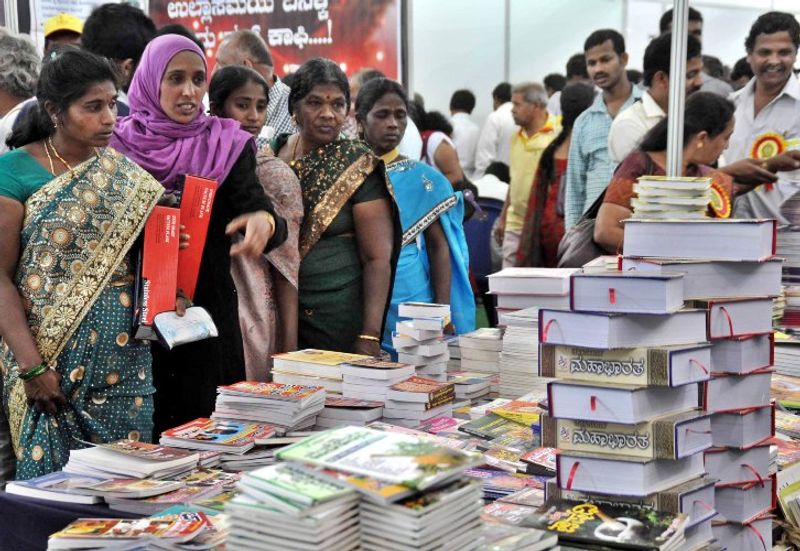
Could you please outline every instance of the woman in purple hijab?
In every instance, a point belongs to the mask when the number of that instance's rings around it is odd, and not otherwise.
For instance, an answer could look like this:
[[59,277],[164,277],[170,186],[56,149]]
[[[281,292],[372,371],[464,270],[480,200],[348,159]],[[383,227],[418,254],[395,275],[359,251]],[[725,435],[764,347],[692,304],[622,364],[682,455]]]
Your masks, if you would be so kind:
[[[245,380],[245,369],[235,289],[230,273],[230,255],[259,256],[280,245],[286,238],[286,221],[277,217],[256,176],[255,145],[252,136],[241,129],[238,121],[205,116],[202,100],[207,88],[207,64],[202,51],[189,39],[174,34],[155,38],[146,48],[128,91],[130,116],[118,120],[111,145],[148,171],[170,192],[177,191],[181,176],[189,174],[216,180],[218,184],[193,303],[209,311],[219,330],[219,337],[183,345],[168,351],[160,347],[152,347],[155,390],[154,434],[196,418],[209,416],[214,408],[217,386]],[[232,246],[230,236],[239,231],[244,239]]]

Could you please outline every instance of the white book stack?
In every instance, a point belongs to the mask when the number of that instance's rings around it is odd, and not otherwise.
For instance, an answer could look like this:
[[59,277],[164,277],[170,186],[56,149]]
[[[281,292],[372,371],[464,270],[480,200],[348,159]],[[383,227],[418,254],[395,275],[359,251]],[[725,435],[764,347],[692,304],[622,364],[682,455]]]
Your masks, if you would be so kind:
[[[786,301],[783,321],[781,325],[789,327],[800,327],[800,226],[796,225],[779,226],[777,236],[776,254],[784,259],[782,284],[786,287]],[[781,207],[781,212],[784,217],[796,224],[796,220],[800,220],[800,197],[790,197]]]
[[356,361],[342,366],[343,380],[343,397],[347,399],[377,401],[381,402],[385,401],[387,392],[392,385],[407,379],[415,374],[416,370],[413,365],[387,361],[375,358]]
[[448,371],[462,371],[461,364],[461,349],[459,343],[459,335],[450,335],[445,337],[445,341],[447,342],[450,360],[449,358],[447,366]]
[[503,331],[499,328],[482,328],[460,336],[459,341],[461,352],[461,367],[463,371],[490,374],[499,373],[500,369],[499,365],[501,357]]
[[504,269],[488,276],[489,286],[489,294],[495,295],[498,314],[534,307],[543,308],[569,308],[569,277],[578,270],[570,268],[519,268],[515,267]]
[[539,353],[538,334],[539,308],[533,307],[502,315],[501,323],[505,326],[500,364],[500,374],[499,397],[515,399],[542,382],[542,378],[538,376],[538,357]]
[[347,362],[360,360],[368,358],[368,356],[341,352],[312,349],[306,349],[274,355],[273,359],[272,377],[274,382],[284,384],[322,387],[329,393],[342,394],[342,366]]
[[775,368],[777,373],[796,377],[800,377],[800,341],[793,341],[789,342],[779,342],[775,344]]
[[684,308],[684,274],[650,273],[614,270],[573,274],[570,289],[570,310],[541,309],[539,313],[540,373],[558,378],[549,385],[548,413],[541,422],[543,445],[558,448],[556,480],[560,493],[577,492],[611,501],[648,503],[652,495],[671,494],[679,497],[651,504],[659,510],[688,515],[686,539],[695,542],[709,534],[714,513],[712,481],[705,479],[704,450],[711,447],[710,416],[700,409],[699,386],[708,379],[711,349],[707,342],[706,311]]
[[317,415],[324,407],[327,392],[321,387],[315,387],[251,381],[242,381],[231,385],[218,387],[218,394],[212,419],[230,419],[271,425],[283,431],[297,430],[314,427]]
[[770,385],[776,349],[772,335],[773,299],[781,294],[781,260],[776,258],[776,226],[773,220],[694,220],[686,222],[666,221],[636,221],[626,224],[624,270],[664,274],[677,272],[684,274],[684,299],[691,305],[706,311],[708,338],[712,343],[710,364],[702,366],[713,375],[704,385],[704,407],[711,414],[711,432],[713,447],[704,452],[705,468],[710,478],[717,481],[714,502],[718,515],[711,530],[718,544],[729,549],[753,550],[771,547],[772,532],[769,514],[773,504],[774,481],[769,478],[770,446],[762,441],[773,434],[770,400]]
[[689,219],[704,218],[711,198],[711,187],[712,179],[708,177],[690,178],[647,175],[639,177],[637,183],[633,185],[634,196],[631,202],[634,212],[632,217],[642,219]]
[[415,366],[417,375],[439,381],[446,381],[448,365],[450,358],[448,342],[444,339],[444,330],[450,322],[450,309],[449,305],[410,302],[399,304],[398,314],[402,321],[398,321],[393,336],[393,345],[397,353],[398,362]]

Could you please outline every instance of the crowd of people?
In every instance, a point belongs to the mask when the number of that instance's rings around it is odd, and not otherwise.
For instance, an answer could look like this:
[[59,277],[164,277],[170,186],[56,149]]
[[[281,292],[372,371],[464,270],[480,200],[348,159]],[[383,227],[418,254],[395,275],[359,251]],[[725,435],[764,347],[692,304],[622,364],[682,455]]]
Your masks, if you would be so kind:
[[[466,88],[453,92],[448,116],[426,109],[423,98],[368,67],[348,77],[333,60],[313,58],[281,80],[263,37],[244,29],[224,37],[210,69],[203,46],[189,30],[175,24],[158,30],[146,13],[126,3],[98,6],[85,22],[63,13],[46,22],[43,59],[28,39],[0,30],[0,362],[3,406],[0,410],[0,481],[38,476],[61,468],[74,447],[124,438],[151,442],[163,430],[212,413],[217,387],[245,379],[268,380],[272,354],[310,347],[376,356],[394,353],[391,337],[401,302],[449,303],[453,314],[448,333],[470,332],[476,325],[475,282],[471,280],[465,224],[480,208],[475,196],[500,198],[504,204],[493,235],[502,251],[502,267],[568,264],[559,247],[585,219],[595,220],[589,241],[611,253],[622,250],[622,220],[632,215],[633,184],[639,176],[665,174],[670,72],[671,12],[666,13],[643,58],[641,72],[632,70],[622,34],[603,28],[587,37],[583,52],[568,58],[565,75],[549,74],[540,82],[500,83],[493,91],[494,110],[480,126],[472,117],[477,98]],[[800,179],[800,87],[793,71],[800,39],[800,25],[791,14],[772,12],[757,18],[745,42],[746,56],[728,76],[716,59],[702,54],[702,15],[691,9],[687,54],[683,175],[713,178],[709,215],[783,218],[780,208]],[[174,301],[179,316],[192,304],[206,308],[220,335],[169,349],[134,338],[137,262],[144,225],[155,206],[178,204],[184,175],[198,175],[218,183],[196,289],[191,301],[179,288]],[[180,228],[182,248],[194,238]]]

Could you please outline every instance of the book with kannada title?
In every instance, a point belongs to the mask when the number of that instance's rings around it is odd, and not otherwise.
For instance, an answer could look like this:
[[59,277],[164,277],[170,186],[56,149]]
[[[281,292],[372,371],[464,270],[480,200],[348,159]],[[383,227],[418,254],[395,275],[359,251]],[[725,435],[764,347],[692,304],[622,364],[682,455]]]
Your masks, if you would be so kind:
[[255,438],[264,439],[274,434],[275,430],[272,426],[261,424],[230,420],[225,421],[205,418],[199,418],[182,425],[165,431],[161,435],[160,442],[165,445],[170,445],[192,449],[225,451],[235,453],[244,453],[253,447]]
[[636,550],[678,550],[683,538],[683,533],[687,520],[686,515],[661,512],[628,504],[607,504],[599,505],[595,503],[548,499],[537,512],[521,522],[520,526],[530,526],[558,534],[560,543],[603,545]]
[[680,386],[685,384],[707,380],[710,376],[711,362],[711,346],[707,344],[666,347],[623,349],[596,349],[561,345],[541,344],[539,353],[540,369],[540,376],[580,381],[620,384],[661,386]]
[[241,381],[232,385],[222,386],[218,388],[218,392],[223,395],[259,398],[265,399],[299,403],[301,406],[319,399],[324,399],[325,392],[321,387],[250,381]]
[[712,446],[710,414],[697,410],[655,418],[638,424],[629,424],[559,418],[555,418],[545,414],[541,418],[541,429],[542,445],[562,450],[650,459],[678,459],[704,450]]

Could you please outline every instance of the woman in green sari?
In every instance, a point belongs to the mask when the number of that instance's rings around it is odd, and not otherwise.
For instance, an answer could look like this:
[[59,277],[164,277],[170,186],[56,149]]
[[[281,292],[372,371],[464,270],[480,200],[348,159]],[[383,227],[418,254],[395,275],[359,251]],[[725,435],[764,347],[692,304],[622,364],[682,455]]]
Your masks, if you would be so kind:
[[[0,365],[3,377],[3,411],[8,419],[0,427],[0,432],[10,436],[16,458],[16,478],[27,479],[61,469],[68,458],[69,450],[85,446],[81,441],[104,442],[125,438],[151,440],[153,381],[149,345],[132,340],[133,266],[128,254],[164,189],[153,177],[117,152],[107,147],[116,119],[117,86],[114,69],[105,59],[70,46],[49,54],[36,87],[38,103],[24,123],[7,141],[13,150],[0,157],[0,317]],[[2,455],[8,458],[7,436]]]
[[350,91],[347,77],[332,60],[317,58],[307,61],[295,74],[288,107],[299,132],[293,135],[281,134],[273,141],[272,148],[299,175],[305,216],[298,236],[300,253],[298,343],[300,348],[312,348],[378,355],[400,246],[400,225],[397,209],[383,163],[363,142],[343,139],[340,134],[350,106]]

